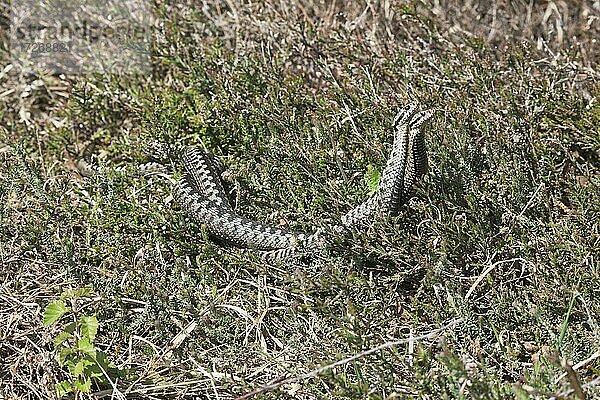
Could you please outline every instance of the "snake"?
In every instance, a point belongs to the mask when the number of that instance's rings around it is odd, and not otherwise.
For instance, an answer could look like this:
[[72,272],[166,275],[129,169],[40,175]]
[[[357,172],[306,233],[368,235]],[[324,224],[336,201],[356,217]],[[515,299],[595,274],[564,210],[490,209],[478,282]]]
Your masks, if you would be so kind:
[[[175,183],[172,191],[173,197],[187,216],[197,225],[205,226],[210,235],[220,242],[240,248],[257,250],[262,258],[269,261],[290,259],[322,249],[331,237],[347,229],[368,227],[373,221],[398,215],[401,207],[410,198],[415,182],[426,173],[428,165],[423,126],[433,115],[431,110],[419,111],[416,103],[409,103],[398,111],[392,123],[393,141],[391,151],[381,175],[378,187],[370,197],[343,215],[337,223],[312,233],[298,232],[266,224],[241,215],[231,205],[224,189],[212,154],[190,145],[175,145],[153,142],[147,151],[157,160],[138,166],[137,171],[144,175],[157,172],[169,173],[169,168],[164,165],[168,162],[180,162],[183,166],[183,173]],[[77,165],[82,175],[88,176],[105,171],[105,167],[92,164],[84,151],[84,157],[78,161]],[[119,167],[116,171],[123,171],[126,167]]]

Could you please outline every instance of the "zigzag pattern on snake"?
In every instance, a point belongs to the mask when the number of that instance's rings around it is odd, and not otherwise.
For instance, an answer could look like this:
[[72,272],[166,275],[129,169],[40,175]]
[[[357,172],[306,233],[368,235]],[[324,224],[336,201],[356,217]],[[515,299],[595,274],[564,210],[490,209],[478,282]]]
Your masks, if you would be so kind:
[[[263,258],[270,259],[288,258],[305,250],[322,246],[327,239],[323,233],[308,234],[300,232],[294,232],[261,223],[237,214],[230,204],[215,168],[211,155],[191,146],[182,146],[159,144],[154,144],[151,152],[155,158],[165,161],[181,160],[185,171],[173,190],[173,196],[185,212],[195,223],[206,226],[209,232],[218,239],[241,248],[251,248],[259,250]],[[341,217],[340,223],[330,227],[330,233],[338,233],[346,228],[365,226],[375,219],[388,217],[397,215],[401,205],[407,201],[415,182],[427,171],[427,159],[422,126],[433,114],[429,111],[418,112],[416,105],[411,103],[401,109],[396,116],[392,124],[394,138],[391,152],[382,174],[377,191],[365,201]],[[79,167],[83,175],[90,175],[103,169],[81,159]],[[158,170],[165,171],[164,164],[148,163],[139,168],[141,173]]]

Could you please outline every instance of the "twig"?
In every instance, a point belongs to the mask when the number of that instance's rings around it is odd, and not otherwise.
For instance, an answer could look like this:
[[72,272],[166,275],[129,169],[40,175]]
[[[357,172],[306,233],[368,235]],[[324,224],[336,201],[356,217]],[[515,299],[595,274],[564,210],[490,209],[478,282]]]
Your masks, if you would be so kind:
[[326,371],[351,362],[355,360],[388,348],[400,345],[433,338],[442,332],[463,321],[463,318],[459,318],[437,329],[433,330],[426,334],[396,341],[387,342],[383,344],[365,351],[324,366],[320,367],[309,372],[301,375],[285,379],[279,377],[269,383],[235,399],[237,400],[246,400],[256,395],[271,391],[283,385],[308,379],[316,376]]
[[518,213],[517,219],[521,218],[525,212],[532,204],[540,190],[545,187],[544,182],[540,183],[535,191],[528,201],[528,202],[523,208],[519,214]]
[[[572,370],[576,371],[582,367],[587,365],[594,360],[599,357],[600,357],[600,350],[594,353],[589,357],[588,358],[577,363],[572,366]],[[567,371],[556,378],[554,383],[557,384],[566,376],[567,376]]]
[[586,398],[584,393],[578,376],[571,365],[570,365],[566,359],[561,360],[561,366],[565,369],[567,373],[568,379],[575,394],[578,399],[583,400]]
[[[174,337],[169,345],[160,352],[157,356],[153,357],[146,369],[127,389],[124,394],[127,394],[135,392],[134,387],[149,375],[151,370],[162,360],[168,357],[172,354],[172,350],[176,348],[194,331],[197,326],[196,322],[192,321],[185,329]],[[232,282],[219,293],[199,314],[202,319],[211,309],[215,307],[220,300],[228,293],[231,288],[239,282],[239,281],[236,277]]]
[[[563,392],[557,394],[550,397],[549,400],[554,400],[561,399],[574,393],[575,391],[574,389],[570,389]],[[598,377],[585,384],[581,385],[581,388],[584,389],[591,388],[600,385],[600,377]]]
[[471,295],[484,278],[497,266],[503,264],[518,261],[525,262],[529,262],[523,258],[517,257],[519,258],[515,258],[504,260],[498,261],[490,265],[481,273],[465,295],[465,300],[468,300]]

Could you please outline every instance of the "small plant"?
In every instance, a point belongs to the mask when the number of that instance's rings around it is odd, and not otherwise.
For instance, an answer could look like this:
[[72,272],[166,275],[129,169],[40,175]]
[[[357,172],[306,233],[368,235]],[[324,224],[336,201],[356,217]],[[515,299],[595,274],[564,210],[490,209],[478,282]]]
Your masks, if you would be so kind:
[[98,329],[99,323],[95,315],[82,315],[78,317],[75,308],[67,306],[67,301],[74,306],[77,300],[91,293],[92,288],[86,287],[74,291],[69,289],[62,294],[60,299],[49,303],[45,309],[43,317],[43,326],[52,326],[59,322],[63,317],[68,316],[73,321],[65,324],[63,329],[54,339],[54,346],[57,351],[57,360],[59,365],[69,371],[71,378],[56,384],[55,388],[58,396],[63,396],[69,393],[90,393],[92,381],[99,383],[105,383],[110,376],[121,375],[122,371],[109,364],[106,354],[96,349],[94,343]]
[[381,171],[376,167],[371,164],[367,165],[367,170],[364,176],[364,179],[367,185],[369,191],[369,195],[374,194],[378,189],[381,177]]

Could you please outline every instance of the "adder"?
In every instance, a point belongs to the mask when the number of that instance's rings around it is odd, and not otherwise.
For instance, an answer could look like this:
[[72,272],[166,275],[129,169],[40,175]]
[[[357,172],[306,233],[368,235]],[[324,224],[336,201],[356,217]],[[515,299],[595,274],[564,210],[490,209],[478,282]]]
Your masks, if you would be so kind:
[[[376,219],[386,218],[397,215],[401,206],[408,200],[415,182],[424,175],[427,169],[427,156],[422,125],[432,117],[432,111],[418,111],[415,104],[411,103],[399,110],[392,123],[394,138],[391,152],[381,176],[378,188],[370,197],[341,217],[338,223],[323,230],[312,233],[295,232],[256,221],[238,214],[229,202],[211,155],[193,146],[173,145],[156,143],[152,145],[151,155],[162,162],[150,162],[137,168],[143,174],[158,170],[168,172],[167,162],[180,161],[184,168],[184,173],[174,186],[173,197],[183,210],[195,223],[206,226],[210,234],[221,241],[237,247],[255,249],[265,260],[286,259],[321,248],[326,245],[329,238],[348,228],[364,227]],[[78,167],[84,176],[104,171],[105,167],[96,166],[85,159],[78,161]]]

